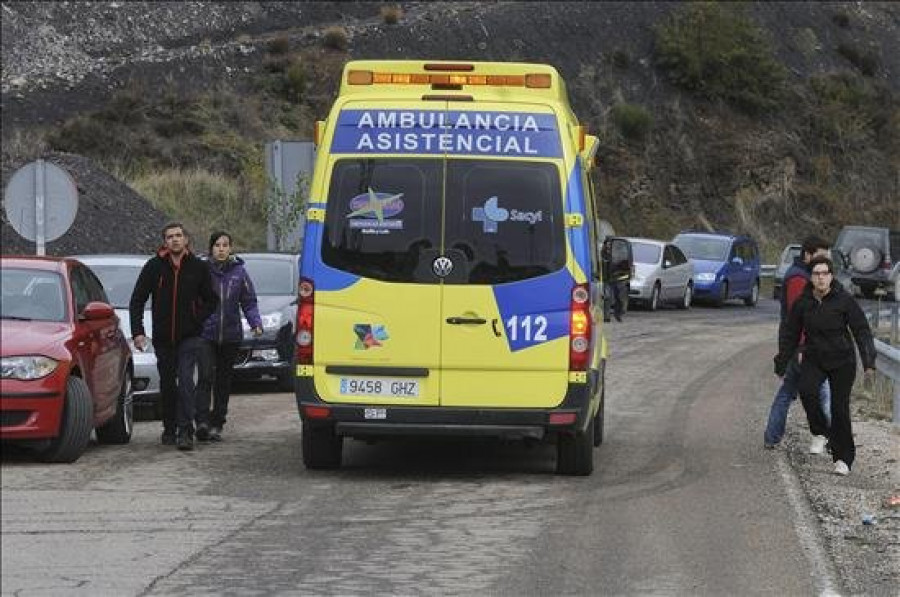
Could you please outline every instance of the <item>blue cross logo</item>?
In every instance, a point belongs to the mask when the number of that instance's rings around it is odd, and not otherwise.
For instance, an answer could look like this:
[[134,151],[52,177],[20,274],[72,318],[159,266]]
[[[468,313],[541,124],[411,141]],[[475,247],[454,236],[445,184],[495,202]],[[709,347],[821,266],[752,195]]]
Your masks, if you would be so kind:
[[509,217],[509,213],[507,209],[498,206],[498,197],[492,196],[484,203],[484,207],[476,207],[472,209],[472,220],[483,224],[483,233],[498,233],[498,223],[506,221]]

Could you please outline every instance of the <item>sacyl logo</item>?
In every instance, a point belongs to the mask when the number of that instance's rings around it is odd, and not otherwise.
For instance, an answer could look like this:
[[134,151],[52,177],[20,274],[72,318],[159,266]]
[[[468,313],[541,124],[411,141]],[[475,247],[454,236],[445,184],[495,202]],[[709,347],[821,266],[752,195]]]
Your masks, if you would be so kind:
[[472,211],[472,217],[473,221],[482,223],[484,233],[498,233],[498,223],[507,221],[520,222],[527,222],[530,226],[542,221],[543,212],[541,210],[537,211],[523,211],[514,209],[510,210],[499,207],[497,196],[492,196],[485,202],[483,207],[475,207]]

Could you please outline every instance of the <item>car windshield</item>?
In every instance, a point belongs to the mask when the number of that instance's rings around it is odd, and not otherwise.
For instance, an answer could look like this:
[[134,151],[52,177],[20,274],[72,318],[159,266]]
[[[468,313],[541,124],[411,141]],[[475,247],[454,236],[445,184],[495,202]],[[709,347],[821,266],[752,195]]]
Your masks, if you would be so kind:
[[0,318],[7,319],[49,321],[64,321],[66,314],[66,296],[61,276],[57,273],[32,269],[3,267],[0,271],[0,288],[2,288],[2,301],[0,301]]
[[494,284],[522,280],[547,274],[564,267],[566,257],[560,179],[556,166],[549,163],[458,159],[446,160],[414,158],[400,159],[342,160],[335,165],[331,180],[322,249],[322,260],[331,267],[369,278],[392,282],[440,283],[442,279],[432,273],[432,262],[443,254],[453,261],[453,267],[462,274],[447,279],[447,283]]
[[730,246],[730,239],[698,236],[677,236],[674,242],[689,258],[694,259],[716,261],[726,261]]
[[791,246],[783,253],[782,264],[792,264],[795,258],[800,256],[801,251],[801,247],[797,246]]
[[657,245],[653,244],[636,241],[631,241],[633,252],[633,260],[635,263],[648,264],[656,264],[659,262],[661,251],[661,247]]
[[840,233],[835,244],[834,248],[839,249],[842,253],[846,254],[857,247],[865,245],[871,246],[880,250],[885,246],[885,239],[888,233],[887,229],[873,228],[843,228]]
[[[106,292],[111,305],[118,309],[127,309],[138,277],[144,264],[96,264],[86,260],[82,260],[99,278]],[[150,310],[150,301],[145,304],[145,310]]]
[[294,261],[275,259],[265,259],[242,257],[244,261],[244,266],[254,286],[257,296],[277,296],[294,295],[297,291],[294,275],[297,265]]

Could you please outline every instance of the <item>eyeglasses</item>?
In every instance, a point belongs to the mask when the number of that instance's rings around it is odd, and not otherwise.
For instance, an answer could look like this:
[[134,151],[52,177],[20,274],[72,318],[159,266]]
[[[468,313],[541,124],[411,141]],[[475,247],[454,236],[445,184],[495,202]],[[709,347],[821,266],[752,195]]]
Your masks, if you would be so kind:
[[831,275],[832,272],[826,270],[822,271],[820,270],[818,271],[812,271],[812,275],[814,276],[818,276],[822,277],[826,276]]

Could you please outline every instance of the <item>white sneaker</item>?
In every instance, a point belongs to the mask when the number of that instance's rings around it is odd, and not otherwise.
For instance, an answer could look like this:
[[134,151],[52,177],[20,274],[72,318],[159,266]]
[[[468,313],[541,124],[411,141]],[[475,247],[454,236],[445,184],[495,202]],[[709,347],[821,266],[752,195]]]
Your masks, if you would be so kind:
[[824,450],[827,443],[827,437],[819,435],[814,435],[811,441],[809,451],[810,454],[822,454]]
[[845,476],[849,474],[850,470],[847,464],[843,460],[839,460],[835,462],[834,472],[835,475]]

